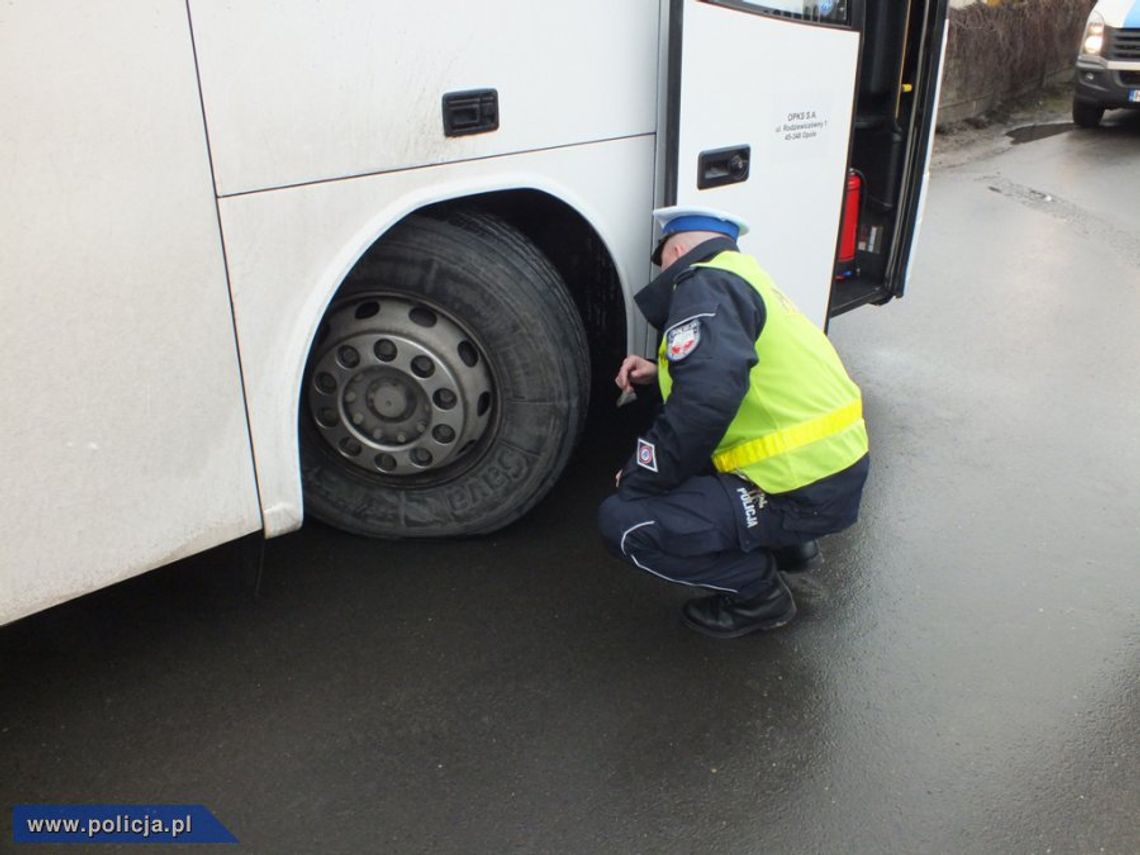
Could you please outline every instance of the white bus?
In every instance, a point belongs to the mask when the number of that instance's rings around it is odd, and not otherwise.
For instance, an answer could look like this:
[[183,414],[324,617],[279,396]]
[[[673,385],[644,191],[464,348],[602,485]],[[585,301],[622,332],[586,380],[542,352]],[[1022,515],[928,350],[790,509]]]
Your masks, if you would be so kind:
[[300,527],[304,512],[352,532],[381,537],[447,536],[491,531],[518,519],[552,487],[566,463],[587,412],[592,363],[608,378],[626,350],[651,351],[654,333],[632,308],[631,295],[650,278],[651,208],[675,202],[731,209],[753,224],[744,244],[814,320],[901,295],[919,219],[945,38],[946,0],[546,0],[414,3],[379,0],[15,0],[0,7],[0,112],[3,441],[0,445],[0,624],[246,534],[280,535]]

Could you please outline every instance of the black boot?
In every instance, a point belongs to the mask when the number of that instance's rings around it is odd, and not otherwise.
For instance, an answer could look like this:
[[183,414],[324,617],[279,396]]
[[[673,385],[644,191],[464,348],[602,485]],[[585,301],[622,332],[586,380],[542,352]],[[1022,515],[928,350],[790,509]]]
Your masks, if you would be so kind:
[[779,571],[783,573],[794,573],[817,569],[824,563],[818,540],[812,540],[805,543],[778,549],[774,551]]
[[778,574],[772,574],[773,586],[762,595],[746,600],[731,594],[723,593],[691,600],[682,607],[682,616],[685,624],[696,631],[716,638],[734,638],[758,631],[774,629],[790,622],[796,616],[796,606],[791,592]]

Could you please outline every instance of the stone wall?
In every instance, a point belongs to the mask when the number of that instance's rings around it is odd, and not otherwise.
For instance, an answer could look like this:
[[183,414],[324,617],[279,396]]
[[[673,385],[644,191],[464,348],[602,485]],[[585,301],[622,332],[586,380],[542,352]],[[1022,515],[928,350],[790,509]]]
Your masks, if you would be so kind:
[[1072,77],[1078,45],[1085,22],[1095,0],[952,0],[948,41],[940,109],[940,124],[948,124],[978,115],[1011,98],[1031,92],[1052,82]]

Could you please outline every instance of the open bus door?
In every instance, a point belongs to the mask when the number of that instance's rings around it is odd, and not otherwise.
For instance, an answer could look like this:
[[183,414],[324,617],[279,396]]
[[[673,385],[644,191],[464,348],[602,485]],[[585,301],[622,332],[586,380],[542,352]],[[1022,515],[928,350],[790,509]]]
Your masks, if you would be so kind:
[[704,205],[734,212],[751,223],[751,233],[740,241],[808,317],[821,326],[831,317],[856,306],[901,296],[918,226],[937,105],[948,0],[817,0],[813,2],[730,0],[670,0],[663,204]]

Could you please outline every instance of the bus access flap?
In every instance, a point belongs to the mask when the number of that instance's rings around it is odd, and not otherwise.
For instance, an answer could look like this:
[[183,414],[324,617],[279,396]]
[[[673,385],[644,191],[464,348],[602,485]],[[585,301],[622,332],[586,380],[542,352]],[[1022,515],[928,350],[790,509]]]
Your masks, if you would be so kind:
[[772,2],[766,4],[719,0],[673,0],[670,9],[669,73],[664,204],[702,205],[729,211],[747,220],[752,231],[740,241],[742,250],[754,254],[784,292],[818,325],[824,326],[833,275],[850,140],[856,75],[859,57],[859,34],[840,21],[817,20],[821,11],[836,17],[836,4]]

